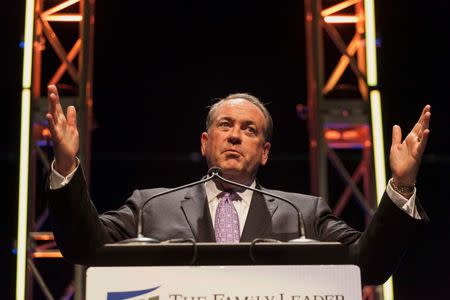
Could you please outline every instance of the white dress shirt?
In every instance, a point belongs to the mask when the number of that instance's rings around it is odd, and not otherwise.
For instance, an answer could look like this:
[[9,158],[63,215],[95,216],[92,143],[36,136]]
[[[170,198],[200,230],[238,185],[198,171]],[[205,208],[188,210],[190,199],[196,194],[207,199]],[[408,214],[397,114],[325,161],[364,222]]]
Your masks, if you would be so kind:
[[[238,198],[232,201],[232,202],[237,212],[239,219],[240,235],[242,235],[243,230],[248,213],[253,194],[253,191],[247,189],[243,191],[236,191]],[[215,220],[216,210],[220,200],[218,197],[223,191],[217,188],[216,183],[212,181],[207,181],[209,182],[204,183],[210,212],[213,225],[214,228],[215,224]],[[256,182],[254,180],[250,186],[250,187],[254,188],[256,186]]]

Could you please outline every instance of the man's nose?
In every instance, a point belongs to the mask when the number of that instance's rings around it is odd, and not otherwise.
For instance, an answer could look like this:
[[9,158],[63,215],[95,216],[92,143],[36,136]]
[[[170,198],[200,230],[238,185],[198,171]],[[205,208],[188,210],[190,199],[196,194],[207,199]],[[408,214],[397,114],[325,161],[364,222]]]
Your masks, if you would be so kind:
[[229,134],[228,139],[231,144],[240,144],[241,142],[241,131],[239,127],[238,126],[234,126],[230,131]]

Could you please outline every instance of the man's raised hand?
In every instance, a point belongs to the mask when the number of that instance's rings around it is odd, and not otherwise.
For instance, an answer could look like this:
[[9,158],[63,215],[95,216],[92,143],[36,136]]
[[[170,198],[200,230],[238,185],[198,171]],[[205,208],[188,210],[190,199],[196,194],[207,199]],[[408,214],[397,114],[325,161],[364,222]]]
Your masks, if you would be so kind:
[[74,106],[68,106],[66,115],[65,116],[60,102],[57,88],[53,85],[48,85],[48,112],[46,115],[48,121],[54,148],[55,158],[54,169],[63,176],[66,176],[76,168],[76,158],[79,148],[79,135],[77,127],[76,110]]
[[426,105],[423,110],[420,118],[406,138],[402,142],[402,134],[401,129],[398,125],[394,125],[392,133],[392,143],[390,151],[390,165],[393,178],[396,185],[411,187],[415,185],[416,178],[422,157],[427,143],[428,137],[430,133],[429,124],[431,116],[431,105]]

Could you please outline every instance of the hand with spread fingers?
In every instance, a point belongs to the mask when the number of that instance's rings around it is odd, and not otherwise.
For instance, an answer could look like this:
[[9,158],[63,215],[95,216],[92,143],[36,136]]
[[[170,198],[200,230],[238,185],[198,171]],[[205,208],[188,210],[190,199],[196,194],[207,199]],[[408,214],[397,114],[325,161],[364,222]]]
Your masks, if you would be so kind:
[[75,169],[77,164],[76,158],[79,148],[79,135],[77,127],[76,110],[74,106],[69,106],[65,116],[60,101],[57,88],[53,85],[48,85],[48,99],[49,107],[46,116],[49,123],[49,127],[51,134],[55,155],[55,160],[54,167],[57,172],[62,175],[65,176]]
[[421,160],[425,149],[430,132],[429,126],[431,115],[431,105],[426,105],[423,110],[420,118],[406,138],[402,142],[402,134],[401,129],[398,125],[394,125],[392,133],[392,143],[390,151],[390,166],[392,174],[394,187],[404,187],[409,188],[414,187]]

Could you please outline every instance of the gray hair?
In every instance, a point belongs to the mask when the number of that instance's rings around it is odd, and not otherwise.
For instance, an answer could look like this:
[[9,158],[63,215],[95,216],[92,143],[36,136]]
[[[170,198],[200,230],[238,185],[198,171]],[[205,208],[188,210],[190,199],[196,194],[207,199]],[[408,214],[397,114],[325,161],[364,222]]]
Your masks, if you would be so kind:
[[269,142],[271,141],[273,130],[273,121],[271,116],[269,112],[263,103],[259,99],[254,96],[247,93],[235,93],[227,96],[227,97],[220,99],[210,107],[206,120],[206,130],[209,130],[212,124],[213,118],[214,113],[220,105],[226,101],[237,99],[243,99],[248,101],[256,106],[260,109],[264,116],[266,121],[264,128],[264,136],[266,141]]

